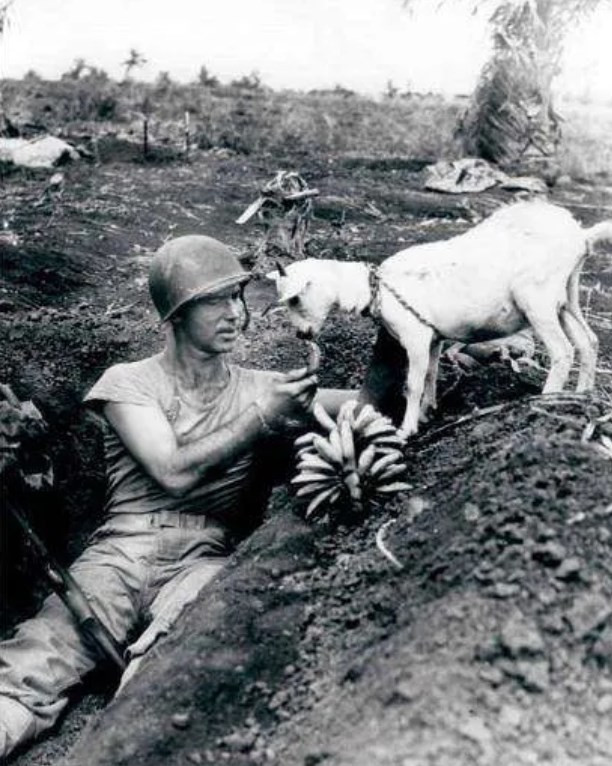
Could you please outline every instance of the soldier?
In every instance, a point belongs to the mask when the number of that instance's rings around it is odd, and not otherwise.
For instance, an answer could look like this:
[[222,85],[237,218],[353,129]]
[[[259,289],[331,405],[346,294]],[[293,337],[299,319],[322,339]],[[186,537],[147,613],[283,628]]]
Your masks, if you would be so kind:
[[[154,257],[149,274],[150,296],[168,331],[164,351],[141,361],[117,364],[104,373],[84,399],[102,418],[108,488],[105,521],[70,570],[117,643],[125,647],[129,633],[144,618],[149,626],[126,651],[128,663],[121,688],[132,674],[143,656],[171,627],[184,608],[219,571],[238,540],[258,525],[266,496],[260,469],[266,440],[308,423],[317,387],[316,371],[301,369],[283,373],[244,369],[227,360],[249,318],[242,293],[249,276],[226,246],[206,236],[182,236],[165,244]],[[13,638],[0,644],[0,756],[6,754],[53,725],[67,703],[66,692],[97,664],[101,656],[85,641],[69,611],[56,595],[49,596],[37,616],[21,624]],[[333,412],[347,396],[346,392],[320,391],[316,395]]]

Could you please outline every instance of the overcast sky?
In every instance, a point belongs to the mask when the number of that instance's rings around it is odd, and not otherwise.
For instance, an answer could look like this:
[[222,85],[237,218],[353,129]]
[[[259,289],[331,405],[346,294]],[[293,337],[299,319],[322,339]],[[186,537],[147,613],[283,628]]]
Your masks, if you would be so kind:
[[[46,77],[57,78],[78,56],[118,77],[123,72],[120,64],[133,46],[150,62],[137,76],[152,80],[163,69],[179,80],[193,80],[202,64],[225,82],[256,70],[271,87],[304,89],[342,85],[364,93],[380,94],[389,80],[402,89],[464,93],[471,91],[489,49],[485,14],[471,15],[460,0],[448,0],[437,12],[438,0],[421,0],[421,10],[411,15],[403,9],[401,0],[171,0],[14,0],[9,26],[0,53],[2,76],[19,77],[31,68]],[[592,21],[570,34],[560,88],[605,99],[612,99],[612,1],[606,0]]]

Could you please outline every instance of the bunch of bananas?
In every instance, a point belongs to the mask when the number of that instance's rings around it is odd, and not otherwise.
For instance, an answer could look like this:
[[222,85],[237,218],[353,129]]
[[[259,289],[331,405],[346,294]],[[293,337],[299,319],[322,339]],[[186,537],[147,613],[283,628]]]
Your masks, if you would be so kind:
[[410,485],[398,479],[407,470],[402,449],[404,443],[390,419],[382,415],[369,404],[359,409],[357,400],[349,400],[341,406],[335,422],[319,402],[314,404],[313,414],[326,435],[313,432],[302,435],[295,441],[298,473],[292,480],[298,498],[303,498],[309,502],[305,512],[306,519],[321,514],[332,505],[341,510],[349,507],[354,513],[363,513],[365,505],[375,496],[410,489]]

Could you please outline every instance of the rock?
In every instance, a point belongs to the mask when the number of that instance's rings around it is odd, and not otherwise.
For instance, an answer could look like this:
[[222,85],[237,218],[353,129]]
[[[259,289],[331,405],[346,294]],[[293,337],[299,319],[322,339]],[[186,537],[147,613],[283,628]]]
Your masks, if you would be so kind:
[[557,579],[567,581],[579,579],[582,567],[582,563],[580,559],[576,557],[568,557],[561,562],[554,574]]
[[517,608],[503,626],[501,632],[499,639],[500,644],[505,651],[512,657],[518,657],[526,655],[537,655],[543,653],[545,648],[545,644],[535,622],[525,616]]
[[484,719],[476,715],[472,715],[467,719],[459,724],[457,728],[458,732],[466,738],[478,744],[481,748],[484,754],[488,756],[492,753],[492,734]]
[[541,621],[541,626],[543,630],[554,635],[558,635],[564,632],[565,626],[562,617],[557,614],[546,614]]
[[548,662],[544,660],[538,661],[519,661],[515,663],[515,672],[514,676],[524,687],[528,691],[537,692],[541,692],[545,691],[549,684],[549,669]]
[[574,633],[578,638],[583,639],[591,633],[601,627],[609,618],[612,613],[612,602],[600,593],[586,593],[576,598],[571,608],[565,615]]
[[394,688],[388,700],[388,703],[405,703],[413,701],[419,694],[413,683],[408,680],[401,680]]
[[253,748],[256,738],[253,732],[239,733],[241,732],[235,732],[222,738],[220,744],[229,750],[235,752],[248,752]]
[[285,690],[279,690],[271,699],[268,704],[268,708],[273,711],[276,710],[286,703],[289,698],[289,691]]
[[557,598],[557,593],[551,588],[543,587],[537,594],[538,601],[545,606],[550,606],[556,602]]
[[486,681],[495,687],[499,686],[503,682],[504,676],[502,672],[498,667],[494,666],[486,666],[480,670],[478,675],[482,680]]
[[517,595],[520,591],[520,587],[518,584],[501,582],[494,585],[487,591],[487,594],[499,599],[506,599]]
[[472,438],[478,441],[483,440],[492,435],[496,432],[497,428],[497,423],[483,421],[476,424],[472,429],[471,434]]
[[612,710],[612,694],[606,694],[598,699],[596,706],[596,711],[601,715],[609,714]]
[[556,567],[566,558],[566,549],[559,543],[551,541],[543,545],[538,546],[533,549],[532,554],[533,559],[538,561],[544,565],[550,567]]
[[592,648],[591,653],[593,657],[603,664],[612,665],[612,626],[608,625],[604,629]]
[[500,710],[499,715],[499,720],[502,725],[514,729],[519,727],[523,719],[523,711],[519,708],[510,704],[504,704]]
[[185,712],[177,712],[172,715],[171,719],[171,723],[175,728],[183,730],[189,727],[191,721],[191,717],[189,713]]
[[463,515],[466,521],[473,523],[479,520],[481,516],[481,512],[479,508],[476,504],[468,502],[464,505],[463,510]]

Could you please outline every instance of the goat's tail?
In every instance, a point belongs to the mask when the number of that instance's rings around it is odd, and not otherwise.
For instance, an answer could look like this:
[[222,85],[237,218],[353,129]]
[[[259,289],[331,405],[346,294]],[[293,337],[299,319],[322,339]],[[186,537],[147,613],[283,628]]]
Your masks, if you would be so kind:
[[599,242],[604,241],[612,242],[612,220],[604,221],[593,226],[584,231],[588,250],[590,251],[593,246]]

